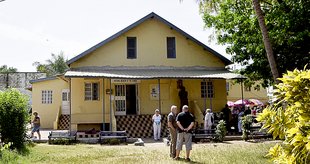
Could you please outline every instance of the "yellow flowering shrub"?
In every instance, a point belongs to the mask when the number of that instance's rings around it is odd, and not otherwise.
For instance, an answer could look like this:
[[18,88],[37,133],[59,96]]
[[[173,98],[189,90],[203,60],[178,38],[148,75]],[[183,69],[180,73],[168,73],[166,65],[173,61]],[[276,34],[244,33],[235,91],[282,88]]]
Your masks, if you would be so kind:
[[263,128],[273,135],[273,138],[278,138],[284,141],[280,144],[276,145],[269,150],[268,156],[276,163],[287,163],[289,164],[310,163],[310,90],[310,70],[296,70],[292,71],[288,71],[283,77],[278,80],[282,81],[276,87],[275,93],[276,99],[275,103],[267,108],[258,116],[258,120],[264,123]]

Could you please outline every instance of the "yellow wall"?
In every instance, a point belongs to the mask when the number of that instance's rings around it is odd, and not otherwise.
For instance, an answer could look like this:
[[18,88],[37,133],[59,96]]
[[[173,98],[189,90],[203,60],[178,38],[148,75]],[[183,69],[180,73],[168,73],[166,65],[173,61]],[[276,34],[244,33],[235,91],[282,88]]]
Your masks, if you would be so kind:
[[[102,78],[94,79],[74,78],[71,80],[73,89],[72,94],[72,129],[75,130],[79,125],[77,124],[86,124],[103,123],[103,115],[102,113],[104,105],[105,114],[105,118],[104,122],[109,124],[110,120],[110,95],[105,93],[105,90],[110,88],[110,79],[100,79]],[[176,79],[160,79],[161,93],[161,114],[169,114],[171,105],[176,105],[180,108],[180,101],[178,96],[177,81]],[[151,99],[150,90],[150,85],[158,85],[158,80],[140,80],[140,83],[137,83],[139,94],[138,92],[140,103],[140,110],[138,114],[153,114],[155,109],[159,108],[159,101],[155,99]],[[203,110],[204,108],[204,101],[206,101],[206,108],[210,108],[210,99],[201,98],[200,83],[203,80],[189,79],[184,79],[183,83],[188,93],[188,98],[190,107],[194,108],[190,102],[197,101],[199,107]],[[214,112],[220,111],[226,103],[226,95],[225,80],[210,80],[214,83],[215,98],[212,99],[212,108]],[[100,101],[84,101],[84,82],[100,82]],[[111,83],[112,94],[112,98],[115,93],[115,84],[123,84],[121,83]],[[115,111],[114,101],[112,101],[112,109]],[[102,103],[103,98],[105,103]],[[190,111],[193,113],[195,111]]]
[[[185,37],[158,20],[154,19],[150,19],[143,22],[143,23],[117,38],[113,40],[77,61],[71,64],[70,67],[73,68],[87,66],[148,66],[152,65],[159,66],[159,65],[180,67],[189,66],[198,66],[217,67],[224,68],[224,63],[217,57],[205,50],[200,46]],[[137,59],[127,59],[127,37],[137,37]],[[167,59],[166,37],[176,37],[176,59]]]
[[[161,93],[161,114],[169,114],[171,105],[177,105],[180,109],[180,102],[178,94],[177,84],[177,80],[173,79],[160,79]],[[138,85],[139,90],[140,108],[140,114],[153,114],[155,109],[159,108],[159,101],[157,100],[151,99],[150,92],[150,85],[158,85],[158,80],[142,80]],[[183,85],[188,93],[188,97],[189,103],[192,101],[197,101],[200,108],[203,109],[206,100],[206,107],[210,109],[210,100],[208,97],[207,99],[201,98],[200,84],[202,80],[188,79],[183,79]],[[213,82],[215,94],[215,98],[212,99],[212,108],[214,112],[219,111],[223,108],[227,101],[226,96],[225,80],[219,80],[210,80]],[[106,108],[109,109],[109,98],[107,94],[106,101]],[[114,85],[112,82],[112,89],[114,90]],[[107,84],[107,89],[109,86]]]
[[[254,86],[259,85],[260,85],[259,82],[257,82],[251,87],[251,91],[246,91],[245,86],[243,86],[243,95],[244,99],[248,99],[252,98],[253,99],[257,99],[263,102],[263,103],[267,103],[268,101],[267,90],[261,86],[259,91],[254,89]],[[228,102],[229,101],[236,101],[241,99],[242,95],[241,91],[241,87],[240,83],[236,83],[235,81],[230,80],[226,81],[229,82],[229,89],[227,97]]]
[[[72,100],[71,104],[72,114],[72,122],[71,120],[73,130],[76,130],[77,126],[78,123],[82,124],[97,123],[102,123],[103,121],[103,93],[103,80],[101,79],[96,79],[72,78],[71,81],[71,87],[72,89],[71,94]],[[85,101],[84,92],[84,84],[87,82],[98,82],[99,84],[99,88],[100,92],[99,96],[99,100],[89,101]]]
[[[52,129],[53,127],[53,123],[56,119],[56,116],[58,111],[62,104],[62,90],[65,89],[69,89],[69,87],[68,83],[60,79],[56,79],[54,80],[50,80],[39,82],[33,83],[32,86],[32,112],[37,111],[41,119],[41,127],[44,128]],[[42,104],[42,90],[51,90],[53,91],[52,98],[52,104]]]

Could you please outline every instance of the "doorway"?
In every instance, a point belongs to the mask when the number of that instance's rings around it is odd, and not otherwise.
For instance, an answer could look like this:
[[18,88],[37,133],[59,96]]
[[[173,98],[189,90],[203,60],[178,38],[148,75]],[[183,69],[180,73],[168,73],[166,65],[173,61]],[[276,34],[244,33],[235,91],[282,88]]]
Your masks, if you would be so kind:
[[115,115],[134,115],[138,113],[138,102],[137,95],[138,93],[136,84],[125,84],[121,85],[115,85],[115,109]]
[[70,93],[69,89],[63,89],[62,92],[62,109],[61,107],[62,114],[66,115],[69,114],[70,114]]
[[136,101],[136,85],[126,85],[126,114],[128,115],[132,115],[137,114]]

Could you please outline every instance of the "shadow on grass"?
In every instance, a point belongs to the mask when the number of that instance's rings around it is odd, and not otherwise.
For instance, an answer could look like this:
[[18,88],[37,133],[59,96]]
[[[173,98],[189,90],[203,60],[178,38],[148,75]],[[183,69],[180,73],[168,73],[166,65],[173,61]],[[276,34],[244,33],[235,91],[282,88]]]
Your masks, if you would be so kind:
[[185,161],[187,160],[185,158],[181,158],[178,160],[177,161],[193,164],[204,164],[202,162],[192,161],[193,160],[189,161]]

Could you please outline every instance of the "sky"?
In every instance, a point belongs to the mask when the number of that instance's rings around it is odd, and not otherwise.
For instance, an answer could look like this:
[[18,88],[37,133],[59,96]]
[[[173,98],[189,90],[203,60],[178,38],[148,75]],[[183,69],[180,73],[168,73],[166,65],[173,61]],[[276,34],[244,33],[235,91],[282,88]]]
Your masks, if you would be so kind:
[[42,63],[51,58],[51,54],[58,54],[62,51],[66,58],[70,59],[121,30],[150,13],[154,12],[208,46],[229,59],[229,55],[226,55],[224,46],[216,44],[216,40],[210,40],[209,37],[212,32],[210,29],[205,29],[202,17],[199,13],[199,7],[195,0],[183,0],[183,3],[178,0],[86,0],[5,0],[0,3],[0,66],[5,65],[16,68],[21,72],[32,72],[37,71],[33,63],[37,61]]

